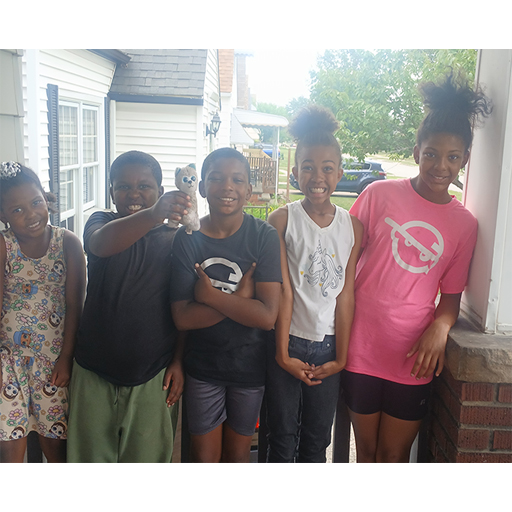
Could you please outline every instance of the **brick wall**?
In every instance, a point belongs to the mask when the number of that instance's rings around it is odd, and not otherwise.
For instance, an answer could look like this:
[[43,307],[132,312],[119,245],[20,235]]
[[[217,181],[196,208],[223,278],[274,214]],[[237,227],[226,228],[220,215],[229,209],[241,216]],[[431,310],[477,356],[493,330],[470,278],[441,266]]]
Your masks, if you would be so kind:
[[234,49],[218,49],[219,61],[219,73],[220,89],[221,93],[231,93],[233,84],[234,62]]
[[430,424],[428,430],[428,457],[430,462],[486,462],[493,463],[512,462],[512,383],[467,382],[456,380],[446,367],[439,378],[435,380]]

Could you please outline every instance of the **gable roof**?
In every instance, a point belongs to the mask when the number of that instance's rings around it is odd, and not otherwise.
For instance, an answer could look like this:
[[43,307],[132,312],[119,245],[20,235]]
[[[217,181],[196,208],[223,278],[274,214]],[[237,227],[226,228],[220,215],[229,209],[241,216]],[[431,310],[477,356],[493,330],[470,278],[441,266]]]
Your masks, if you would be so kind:
[[125,64],[130,61],[130,57],[121,51],[116,49],[89,49],[89,51],[101,56],[117,64]]
[[127,49],[122,51],[130,57],[130,61],[125,65],[116,67],[109,95],[113,99],[120,101],[170,103],[202,104],[203,100],[207,59],[207,49],[202,49]]

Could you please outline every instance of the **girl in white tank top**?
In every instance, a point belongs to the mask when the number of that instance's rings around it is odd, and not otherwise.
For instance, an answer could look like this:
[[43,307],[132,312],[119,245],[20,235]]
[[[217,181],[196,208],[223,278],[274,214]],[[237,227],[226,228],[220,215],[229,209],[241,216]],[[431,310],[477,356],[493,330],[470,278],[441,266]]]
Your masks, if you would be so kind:
[[362,224],[346,211],[331,203],[330,197],[342,175],[340,146],[332,134],[337,128],[337,122],[329,111],[313,106],[303,110],[290,125],[290,133],[298,139],[293,173],[305,198],[276,210],[268,220],[278,231],[281,242],[281,263],[283,280],[280,310],[275,331],[275,353],[269,357],[267,392],[269,439],[269,462],[282,461],[325,462],[325,451],[330,442],[330,435],[339,387],[339,373],[345,365],[354,307],[354,288],[355,268],[362,235]]

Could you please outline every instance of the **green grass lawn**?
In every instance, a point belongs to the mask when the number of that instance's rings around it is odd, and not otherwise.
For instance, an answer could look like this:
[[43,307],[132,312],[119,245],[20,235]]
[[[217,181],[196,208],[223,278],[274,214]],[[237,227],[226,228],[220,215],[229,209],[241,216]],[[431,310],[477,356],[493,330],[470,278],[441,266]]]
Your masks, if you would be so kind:
[[357,196],[351,196],[349,197],[333,195],[331,197],[331,202],[336,205],[347,210],[348,211],[351,207],[357,198]]
[[288,168],[288,155],[290,151],[290,158],[291,162],[290,167],[290,173],[294,164],[295,152],[295,148],[291,148],[281,147],[280,150],[281,154],[281,158],[279,162],[279,168],[282,170],[287,170]]
[[462,191],[455,191],[451,190],[449,191],[450,195],[455,196],[460,202],[462,199]]

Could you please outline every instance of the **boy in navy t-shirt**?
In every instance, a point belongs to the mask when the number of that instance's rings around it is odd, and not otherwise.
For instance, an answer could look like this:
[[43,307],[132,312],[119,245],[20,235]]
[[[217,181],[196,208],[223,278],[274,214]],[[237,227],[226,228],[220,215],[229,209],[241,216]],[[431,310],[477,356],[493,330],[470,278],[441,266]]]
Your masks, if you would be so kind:
[[232,148],[222,148],[211,153],[203,164],[199,189],[202,196],[208,199],[210,214],[201,219],[201,229],[188,235],[183,228],[178,231],[173,247],[171,296],[173,317],[178,330],[188,331],[184,359],[186,378],[185,395],[191,439],[192,461],[211,462],[248,462],[251,442],[262,401],[265,381],[266,332],[273,328],[278,312],[281,279],[280,260],[280,243],[275,229],[265,222],[244,213],[243,206],[250,197],[252,190],[249,180],[249,164],[242,154]]

